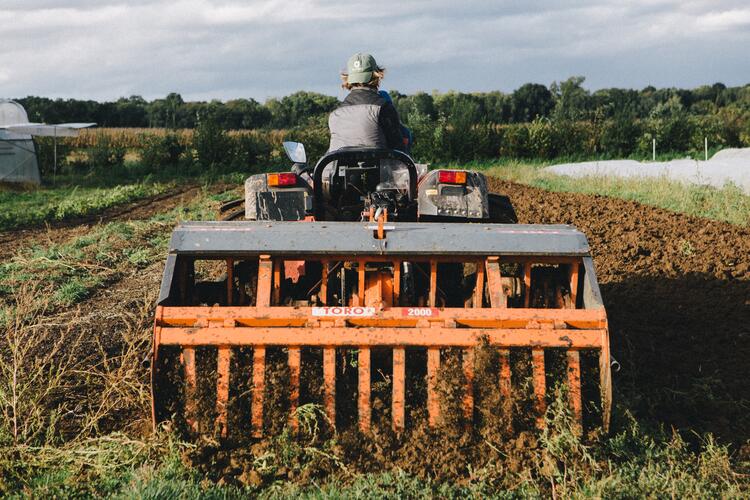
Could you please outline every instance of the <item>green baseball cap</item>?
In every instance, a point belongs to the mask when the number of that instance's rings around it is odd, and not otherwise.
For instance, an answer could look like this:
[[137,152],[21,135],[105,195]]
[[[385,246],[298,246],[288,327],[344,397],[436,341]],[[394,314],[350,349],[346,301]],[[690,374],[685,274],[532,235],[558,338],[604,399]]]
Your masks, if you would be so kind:
[[350,84],[364,84],[370,82],[374,71],[380,71],[381,69],[377,64],[373,56],[366,53],[357,53],[349,58],[347,65],[347,82]]

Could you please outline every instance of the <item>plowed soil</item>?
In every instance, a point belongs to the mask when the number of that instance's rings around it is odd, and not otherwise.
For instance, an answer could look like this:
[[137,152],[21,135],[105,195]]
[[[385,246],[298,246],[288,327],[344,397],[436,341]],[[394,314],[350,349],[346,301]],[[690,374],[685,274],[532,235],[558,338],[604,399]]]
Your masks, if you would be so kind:
[[609,320],[612,353],[623,368],[615,376],[615,400],[626,401],[629,408],[637,417],[675,427],[713,433],[728,441],[742,443],[750,439],[750,251],[750,229],[710,220],[692,217],[632,202],[599,196],[552,192],[493,179],[491,190],[509,195],[517,211],[520,223],[560,223],[574,225],[586,234],[591,248]]

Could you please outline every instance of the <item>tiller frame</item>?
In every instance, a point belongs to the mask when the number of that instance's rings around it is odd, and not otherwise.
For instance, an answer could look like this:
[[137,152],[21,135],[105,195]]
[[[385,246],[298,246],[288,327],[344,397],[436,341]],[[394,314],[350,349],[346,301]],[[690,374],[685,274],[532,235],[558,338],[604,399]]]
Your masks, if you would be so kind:
[[[358,348],[358,428],[366,433],[372,426],[371,377],[371,351],[377,347],[391,348],[393,361],[391,410],[393,430],[403,432],[405,425],[406,347],[421,347],[427,350],[427,409],[429,426],[439,425],[441,408],[437,387],[441,348],[463,348],[462,365],[465,381],[462,405],[465,418],[471,422],[474,410],[474,347],[484,343],[499,351],[498,385],[501,397],[508,402],[511,397],[510,348],[530,348],[536,427],[543,428],[546,405],[545,349],[560,348],[566,350],[568,399],[580,431],[582,423],[581,350],[599,350],[599,371],[603,428],[608,430],[612,397],[608,325],[585,236],[570,226],[472,224],[468,225],[397,223],[391,225],[343,222],[323,223],[246,222],[182,223],[173,235],[155,318],[152,368],[157,366],[161,346],[181,346],[186,394],[194,394],[197,383],[196,348],[202,345],[217,347],[216,418],[222,437],[227,435],[231,348],[253,347],[251,411],[252,436],[262,437],[267,347],[287,348],[290,379],[289,398],[290,406],[289,425],[296,430],[300,390],[301,348],[322,347],[324,408],[330,423],[336,423],[336,348]],[[194,260],[225,260],[227,277],[225,305],[201,306],[174,305],[181,292],[173,274],[182,266],[190,266]],[[285,262],[292,260],[323,263],[316,307],[296,307],[280,305]],[[530,308],[533,265],[566,265],[570,298],[567,309]],[[471,302],[465,307],[437,307],[438,265],[446,263],[476,263],[476,281]],[[403,262],[429,263],[429,296],[426,304],[402,307],[400,285]],[[329,268],[336,262],[356,262],[357,290],[345,305],[327,305]],[[236,302],[233,273],[235,261],[257,259],[256,303],[252,306],[231,305]],[[502,262],[522,265],[523,307],[508,308],[507,281],[500,271]],[[512,422],[509,405],[504,405],[504,421]],[[391,264],[392,273],[381,271],[384,263]],[[160,420],[153,404],[154,425]]]

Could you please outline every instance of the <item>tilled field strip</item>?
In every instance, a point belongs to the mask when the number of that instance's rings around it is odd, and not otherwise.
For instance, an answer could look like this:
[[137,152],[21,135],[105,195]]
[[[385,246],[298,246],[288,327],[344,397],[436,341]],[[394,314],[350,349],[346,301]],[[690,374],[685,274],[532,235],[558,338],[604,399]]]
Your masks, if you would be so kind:
[[60,243],[86,233],[90,227],[96,224],[120,220],[124,221],[146,219],[156,214],[167,211],[190,200],[200,192],[200,187],[193,185],[186,185],[173,189],[166,193],[122,206],[113,207],[95,215],[56,222],[46,227],[39,227],[0,232],[0,260],[6,260],[19,251],[40,244]]
[[637,416],[680,427],[712,432],[726,440],[742,443],[750,438],[750,394],[747,390],[750,353],[750,228],[680,214],[632,202],[599,196],[554,192],[493,179],[491,190],[510,195],[522,223],[564,223],[574,225],[586,234],[590,244],[609,319],[613,355],[622,365],[621,373],[615,375],[615,388]]
[[[78,304],[86,307],[88,302],[98,303],[94,297],[129,276],[143,274],[145,268],[155,264],[161,265],[171,227],[178,218],[210,218],[215,208],[207,197],[224,191],[231,186],[215,185],[206,191],[194,186],[171,194],[140,202],[129,209],[123,208],[101,215],[96,221],[45,230],[16,231],[17,236],[8,247],[3,247],[0,271],[0,308],[14,307],[15,294],[31,288],[41,307],[46,301],[57,314]],[[149,273],[160,277],[160,268]],[[6,238],[11,239],[13,233],[6,233]],[[175,211],[180,206],[185,212]],[[136,294],[141,298],[144,292]]]

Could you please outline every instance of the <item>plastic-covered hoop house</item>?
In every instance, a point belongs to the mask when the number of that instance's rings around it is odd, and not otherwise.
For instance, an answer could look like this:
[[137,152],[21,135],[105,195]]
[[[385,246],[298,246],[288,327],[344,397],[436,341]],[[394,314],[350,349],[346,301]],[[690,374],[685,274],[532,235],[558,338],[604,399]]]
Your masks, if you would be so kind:
[[[14,133],[0,128],[0,183],[25,183],[40,184],[40,177],[36,151],[31,135]],[[11,125],[28,123],[28,118],[25,109],[15,101],[7,100],[0,100],[0,127]]]

